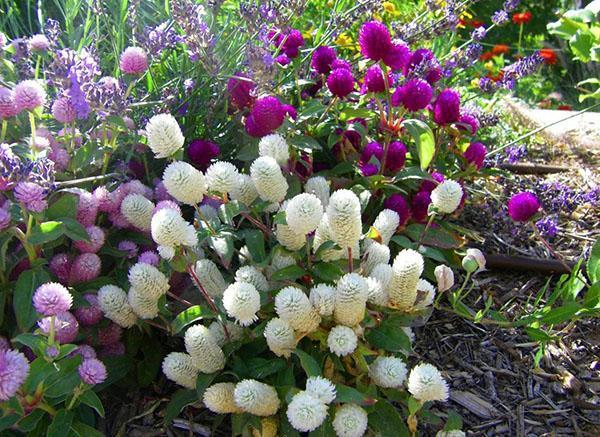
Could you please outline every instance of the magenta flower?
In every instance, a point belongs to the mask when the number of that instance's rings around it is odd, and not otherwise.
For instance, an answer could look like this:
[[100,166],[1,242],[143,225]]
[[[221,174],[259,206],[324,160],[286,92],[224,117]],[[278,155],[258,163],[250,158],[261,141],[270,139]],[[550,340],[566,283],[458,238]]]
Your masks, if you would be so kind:
[[404,70],[407,65],[409,61],[411,56],[410,50],[407,45],[401,44],[392,44],[391,48],[386,54],[383,59],[384,63],[394,71]]
[[[79,331],[79,325],[75,317],[70,312],[66,311],[56,315],[54,320],[55,336],[56,341],[61,344],[71,343],[75,341]],[[44,335],[49,335],[50,329],[51,317],[46,317],[38,321],[38,326]]]
[[424,79],[432,85],[441,80],[442,73],[440,65],[439,67],[439,62],[431,50],[425,49],[419,49],[412,53],[412,54],[406,68],[406,75],[414,70],[418,66],[422,64],[426,64],[428,68],[427,67]]
[[282,125],[286,114],[286,109],[276,97],[270,96],[266,96],[257,100],[251,110],[250,114],[246,119],[245,127],[248,134],[254,137],[261,137],[273,132]]
[[402,87],[397,88],[392,97],[392,104],[395,106],[399,106],[399,104],[403,104],[406,109],[413,112],[425,109],[429,104],[433,96],[433,89],[429,83],[419,78],[407,81]]
[[122,72],[126,74],[137,75],[143,74],[148,68],[148,60],[146,52],[142,48],[138,47],[127,47],[120,57],[120,68]]
[[101,268],[101,261],[97,254],[93,253],[83,253],[76,257],[71,268],[69,284],[73,284],[90,281],[97,278],[100,274]]
[[85,253],[97,253],[101,249],[104,244],[105,240],[105,233],[100,227],[96,226],[90,226],[86,228],[90,240],[89,242],[83,241],[85,240],[75,241],[73,244],[80,252]]
[[396,212],[400,216],[399,226],[403,226],[408,220],[411,214],[409,206],[406,200],[402,195],[395,193],[386,199],[384,203],[384,208],[392,210]]
[[73,298],[69,291],[62,285],[58,283],[49,282],[38,287],[32,298],[33,304],[37,312],[47,316],[54,316],[60,313],[67,311],[71,308],[73,302]]
[[286,35],[279,33],[275,38],[276,42],[276,46],[282,50],[285,55],[289,58],[296,58],[299,54],[299,48],[305,45],[305,42],[302,35],[300,31],[296,29],[291,29]]
[[67,171],[71,158],[67,150],[62,147],[56,145],[52,147],[47,158],[54,162],[54,167],[57,172]]
[[414,221],[419,222],[423,222],[427,219],[428,213],[428,207],[431,202],[430,191],[419,191],[413,198],[411,202],[411,207],[412,217]]
[[97,217],[98,211],[98,202],[95,196],[91,193],[85,190],[81,189],[77,189],[70,191],[79,196],[76,219],[84,226],[90,226],[94,225]]
[[284,66],[289,65],[291,61],[291,59],[285,54],[281,54],[276,57],[275,60],[279,65]]
[[15,103],[14,96],[14,92],[10,89],[4,87],[0,87],[0,119],[4,119],[12,117],[16,115],[20,112],[17,107]]
[[76,118],[77,113],[74,107],[71,103],[70,98],[66,97],[59,97],[53,102],[51,110],[53,116],[58,122],[66,124],[73,122]]
[[190,143],[187,149],[187,153],[193,165],[204,172],[210,164],[211,160],[219,156],[220,154],[220,149],[218,145],[213,142],[201,139],[196,139]]
[[388,28],[383,23],[376,21],[371,21],[363,24],[359,32],[359,44],[361,49],[361,53],[366,57],[376,62],[384,59],[384,58],[392,49],[392,44],[390,34]]
[[438,124],[444,126],[459,121],[460,117],[460,95],[457,91],[448,88],[442,91],[437,98],[434,104],[434,121]]
[[479,142],[475,142],[470,144],[470,145],[464,153],[463,155],[466,160],[473,165],[479,170],[483,167],[483,164],[487,153],[487,149],[485,145]]
[[342,68],[339,68],[332,70],[327,79],[327,86],[331,93],[335,96],[340,98],[344,98],[354,90],[354,78],[352,74],[349,70]]
[[383,157],[384,151],[383,147],[377,142],[371,142],[366,145],[361,152],[361,156],[360,158],[361,162],[365,163],[369,163],[374,155],[380,163]]
[[30,366],[26,356],[15,350],[0,350],[0,400],[7,401],[15,395],[28,376]]
[[341,59],[338,58],[333,61],[331,65],[331,70],[339,69],[340,68],[344,69],[351,70],[352,66],[351,65],[348,61]]
[[82,296],[90,305],[85,307],[82,306],[75,309],[74,314],[76,318],[82,325],[87,326],[91,326],[97,324],[103,317],[103,313],[99,305],[97,295],[88,293]]
[[148,264],[156,267],[160,264],[160,259],[157,253],[153,251],[146,251],[142,253],[141,253],[138,259],[138,262]]
[[0,351],[3,351],[8,350],[11,348],[11,344],[9,340],[5,337],[4,336],[0,336]]
[[444,175],[438,172],[433,172],[432,171],[431,176],[433,180],[423,180],[419,189],[419,191],[425,191],[430,192],[437,187],[437,185],[444,181],[445,179]]
[[97,339],[99,345],[103,346],[107,346],[116,343],[120,341],[123,331],[121,327],[115,323],[112,322],[106,327],[98,330],[98,335]]
[[513,220],[517,222],[526,222],[530,219],[540,210],[541,206],[537,198],[533,193],[527,192],[523,192],[513,195],[508,203],[508,213]]
[[237,73],[237,75],[229,79],[227,85],[227,90],[229,94],[230,103],[233,107],[238,110],[245,108],[251,107],[256,99],[254,95],[255,83],[242,73]]
[[337,59],[336,50],[328,46],[319,46],[313,53],[311,64],[312,69],[316,71],[319,74],[327,74],[331,71],[332,63]]
[[[365,72],[364,81],[364,89],[365,87],[367,92],[380,93],[385,91],[385,83],[382,70],[378,65],[373,65]],[[388,87],[390,82],[390,78],[388,78]]]
[[37,184],[32,182],[19,182],[15,187],[13,192],[16,200],[24,205],[27,210],[38,213],[44,211],[47,207],[46,194],[44,188]]
[[105,186],[101,186],[94,189],[93,196],[98,206],[99,211],[104,212],[110,212],[114,210],[115,206],[112,201],[111,194]]
[[472,134],[470,135],[475,135],[479,129],[479,123],[477,119],[473,116],[469,114],[463,114],[460,118],[457,127],[462,130],[467,130]]
[[83,382],[87,384],[92,385],[99,384],[105,381],[107,376],[107,371],[105,365],[99,360],[95,358],[90,358],[84,360],[78,368],[78,372]]
[[398,171],[403,168],[405,163],[407,150],[405,144],[398,141],[394,141],[389,144],[387,153],[385,169],[390,172],[394,173]]
[[365,163],[361,162],[360,164],[359,162],[359,168],[364,177],[372,176],[377,174],[379,170],[379,168],[376,164],[370,163]]
[[65,253],[60,253],[53,256],[49,264],[50,271],[57,277],[60,282],[64,283],[68,283],[69,278],[72,265],[72,261],[69,256]]
[[26,80],[17,84],[14,90],[14,99],[15,105],[19,112],[23,110],[33,110],[45,104],[46,100],[46,92],[38,80]]

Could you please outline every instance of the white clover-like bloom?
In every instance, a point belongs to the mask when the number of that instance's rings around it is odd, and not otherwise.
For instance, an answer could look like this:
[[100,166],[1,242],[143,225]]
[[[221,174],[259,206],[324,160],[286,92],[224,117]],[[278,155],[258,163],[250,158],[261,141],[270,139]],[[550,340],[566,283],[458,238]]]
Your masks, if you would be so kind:
[[383,306],[387,306],[389,302],[389,296],[383,284],[379,279],[372,277],[368,277],[366,280],[368,288],[368,297],[367,301],[374,305]]
[[454,286],[454,274],[452,269],[445,265],[438,265],[434,270],[434,274],[436,278],[437,282],[438,289],[440,293],[446,291],[450,289]]
[[444,431],[442,430],[437,432],[435,437],[466,437],[466,433],[461,430],[454,430]]
[[443,378],[439,370],[433,365],[427,363],[423,363],[414,367],[411,371],[408,380],[408,390],[416,399],[422,402],[431,401],[447,401],[449,394],[449,390],[447,382]]
[[327,317],[332,315],[335,307],[336,288],[330,285],[324,284],[319,284],[311,289],[309,295],[309,301],[321,316]]
[[352,327],[358,325],[364,317],[368,295],[368,285],[365,278],[356,273],[348,273],[338,280],[337,284],[334,313],[334,320],[339,324]]
[[375,384],[384,388],[400,388],[406,379],[407,375],[407,368],[405,364],[401,359],[394,357],[383,357],[379,356],[369,367],[369,375]]
[[136,323],[137,317],[133,311],[128,301],[126,292],[120,288],[114,285],[107,285],[99,288],[97,295],[99,305],[106,317],[122,327],[127,328],[131,327]]
[[160,257],[167,260],[172,260],[175,255],[175,248],[171,246],[164,246],[160,245],[156,247]]
[[169,282],[167,277],[159,270],[150,264],[138,262],[129,269],[128,279],[132,287],[139,291],[144,295],[155,300],[157,300],[169,290]]
[[227,284],[217,266],[214,262],[208,259],[203,259],[196,262],[194,269],[194,271],[199,281],[202,285],[205,291],[213,298],[222,296],[227,286]]
[[258,145],[259,152],[259,156],[266,156],[274,158],[279,165],[282,166],[288,162],[290,156],[289,153],[289,147],[285,139],[280,134],[274,133],[261,138]]
[[147,291],[131,287],[127,296],[129,304],[136,315],[142,319],[152,319],[158,316],[159,311],[158,306],[158,299],[145,294]]
[[[334,241],[329,225],[329,218],[325,212],[314,235],[313,244],[313,252],[316,252],[322,244],[328,241]],[[348,259],[348,253],[347,249],[327,249],[322,251],[321,252],[321,257],[324,261],[329,262],[344,259]],[[359,241],[357,240],[352,249],[353,257],[359,254]]]
[[192,357],[194,366],[202,373],[212,373],[223,369],[225,365],[225,357],[221,349],[216,342],[210,331],[203,325],[198,324],[190,327],[186,332],[184,339],[186,350]]
[[415,335],[413,331],[410,327],[401,327],[402,330],[408,338],[411,344],[414,343],[415,339]]
[[434,299],[436,294],[434,286],[425,279],[420,279],[417,284],[417,291],[422,297],[414,306],[419,309],[423,309],[433,304]]
[[320,201],[314,194],[302,193],[292,198],[287,205],[286,210],[286,218],[288,226],[296,232],[303,234],[307,234],[315,230],[318,226],[323,215],[323,207]]
[[255,322],[258,318],[256,314],[260,309],[260,295],[256,288],[250,283],[237,282],[227,287],[223,294],[222,301],[228,316],[236,319],[236,322],[243,326],[248,326]]
[[163,372],[168,379],[186,388],[194,390],[196,389],[196,383],[198,371],[192,364],[192,357],[186,353],[176,352],[172,352],[163,359],[162,366]]
[[247,206],[251,205],[255,201],[258,196],[258,193],[250,176],[246,174],[240,174],[237,179],[236,183],[234,187],[230,192],[231,198],[238,201]]
[[368,424],[368,416],[365,410],[356,404],[343,404],[336,412],[333,422],[333,427],[337,437],[362,437],[366,432]]
[[388,264],[379,264],[375,266],[371,272],[370,277],[376,279],[380,281],[384,290],[387,292],[393,276],[393,268]]
[[388,245],[396,231],[399,225],[400,219],[399,215],[395,211],[388,209],[383,209],[378,215],[373,223],[373,227],[378,231],[381,236],[382,242],[383,244]]
[[203,401],[206,407],[211,411],[218,414],[242,413],[242,410],[235,403],[234,397],[235,383],[224,382],[222,383],[217,383],[212,385],[205,390],[203,397]]
[[155,205],[145,197],[140,194],[128,194],[123,200],[120,208],[121,212],[132,225],[142,230],[146,231],[150,230],[153,210]]
[[278,356],[282,356],[287,358],[290,356],[296,345],[294,330],[288,322],[279,318],[272,318],[267,324],[265,328],[264,333],[269,349]]
[[192,247],[197,245],[198,241],[196,231],[192,225],[185,221],[178,211],[170,208],[165,208],[156,212],[152,218],[151,223],[151,232],[153,240],[160,246],[173,247],[182,245]]
[[148,145],[155,155],[155,158],[165,158],[170,156],[177,152],[183,146],[185,139],[175,118],[169,114],[158,114],[149,119],[145,129]]
[[340,325],[332,328],[328,334],[327,343],[330,351],[339,356],[343,356],[351,354],[357,348],[358,340],[356,333],[350,328],[346,326]]
[[321,202],[321,203],[325,209],[328,205],[330,196],[330,189],[328,181],[324,177],[320,176],[316,176],[308,179],[305,184],[304,191],[307,193],[314,194]]
[[221,347],[228,341],[237,341],[243,338],[244,328],[237,324],[233,322],[229,321],[224,321],[226,327],[229,335],[229,340],[228,340],[222,323],[218,321],[213,321],[209,326],[209,330],[218,346]]
[[304,390],[294,395],[288,406],[286,413],[289,421],[293,428],[301,432],[310,432],[316,429],[325,421],[327,414],[327,406],[317,398]]
[[268,282],[266,278],[262,272],[253,266],[245,266],[240,268],[236,271],[235,278],[236,282],[242,282],[251,284],[259,291],[268,291],[269,287]]
[[315,309],[314,309],[305,293],[297,287],[289,286],[279,291],[275,298],[275,310],[278,316],[289,323],[294,330],[304,333],[312,332],[317,329],[320,322],[320,317]]
[[288,267],[297,263],[294,257],[280,253],[280,251],[276,251],[271,262],[271,266],[273,273],[284,268]]
[[302,248],[306,242],[306,235],[302,233],[297,232],[291,227],[287,225],[283,224],[277,224],[275,234],[277,239],[279,243],[287,249],[291,251],[296,251]]
[[417,295],[417,284],[421,275],[423,270],[424,262],[422,255],[417,251],[410,249],[403,249],[395,258],[393,264],[393,274],[389,289],[390,303],[395,307],[402,310],[410,309],[414,305]]
[[431,202],[438,212],[449,214],[454,212],[460,204],[463,194],[462,186],[458,182],[447,179],[437,186],[431,193]]
[[208,187],[209,190],[215,192],[223,194],[233,191],[237,185],[239,174],[238,170],[234,165],[229,162],[221,161],[217,161],[210,166],[206,171],[205,175]]
[[327,209],[327,219],[332,239],[341,249],[353,248],[360,238],[362,230],[361,211],[360,202],[357,196],[351,190],[342,189],[334,192],[331,197]]
[[369,275],[375,266],[379,264],[388,264],[390,260],[390,250],[388,246],[383,244],[378,243],[374,241],[370,244],[369,244],[363,256],[363,260],[361,264],[361,268],[364,275]]
[[281,169],[275,159],[271,157],[265,156],[256,159],[252,164],[250,168],[250,175],[256,189],[261,199],[270,202],[280,202],[285,198],[288,188],[288,184],[282,173]]
[[236,384],[234,392],[234,398],[236,405],[244,411],[257,416],[270,416],[275,414],[279,408],[280,402],[276,391],[274,387],[268,385],[252,379],[246,379]]
[[169,194],[182,203],[193,206],[199,204],[202,200],[207,188],[205,177],[201,172],[191,165],[182,161],[175,161],[166,168],[163,175],[163,183]]
[[328,379],[318,376],[308,377],[306,384],[306,392],[307,392],[316,397],[322,402],[326,404],[329,404],[335,400],[336,396],[336,389],[334,384]]

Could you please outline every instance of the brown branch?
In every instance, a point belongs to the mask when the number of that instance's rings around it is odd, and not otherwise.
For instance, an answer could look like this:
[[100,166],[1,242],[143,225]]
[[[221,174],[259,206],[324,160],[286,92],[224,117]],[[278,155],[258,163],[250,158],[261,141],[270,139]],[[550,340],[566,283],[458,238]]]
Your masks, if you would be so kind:
[[498,168],[509,171],[516,174],[552,174],[556,173],[569,172],[575,170],[570,167],[549,165],[541,164],[528,164],[522,163],[520,164],[500,164]]
[[490,269],[505,270],[534,271],[545,273],[570,273],[572,269],[568,269],[568,265],[565,265],[557,260],[541,258],[508,255],[496,254],[485,254],[486,263],[486,267]]

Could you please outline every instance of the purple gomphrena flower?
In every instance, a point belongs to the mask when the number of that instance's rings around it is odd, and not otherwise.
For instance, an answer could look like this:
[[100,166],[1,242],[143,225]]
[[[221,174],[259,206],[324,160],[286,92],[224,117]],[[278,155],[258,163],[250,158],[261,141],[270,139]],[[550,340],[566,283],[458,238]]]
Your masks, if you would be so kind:
[[168,192],[164,184],[160,179],[156,178],[154,181],[155,186],[154,189],[154,199],[157,201],[170,200],[174,200],[174,199]]
[[125,353],[125,345],[121,342],[117,342],[112,344],[105,346],[101,349],[99,354],[102,358],[106,357],[117,356],[123,356]]
[[442,91],[437,98],[434,104],[434,119],[436,123],[443,126],[459,121],[460,117],[460,94],[454,90],[449,88]]
[[60,253],[53,256],[49,264],[50,271],[57,277],[60,282],[67,283],[69,279],[72,265],[72,261],[69,256],[65,253]]
[[360,160],[364,163],[369,163],[374,156],[380,163],[382,159],[384,151],[383,147],[377,142],[371,142],[366,145],[361,152]]
[[335,49],[328,46],[320,46],[314,51],[311,62],[311,66],[313,70],[320,74],[328,74],[331,70],[331,64],[335,61],[337,57]]
[[540,210],[541,206],[537,198],[533,193],[527,192],[522,192],[512,196],[508,203],[508,213],[513,220],[517,222],[527,222]]
[[46,100],[46,93],[40,82],[36,80],[26,80],[16,84],[14,91],[14,100],[16,107],[19,111],[26,110],[33,110],[45,104]]
[[[373,65],[365,72],[364,81],[364,86],[368,92],[380,93],[385,91],[385,83],[383,73],[379,65]],[[390,82],[388,78],[388,86]]]
[[111,322],[107,327],[99,329],[97,339],[99,345],[103,346],[107,346],[119,342],[122,336],[123,330],[120,326],[115,323]]
[[392,44],[390,50],[386,54],[383,59],[384,63],[394,71],[400,71],[405,69],[409,62],[411,57],[411,53],[409,48],[405,44],[399,43],[401,44]]
[[438,185],[439,184],[445,180],[445,176],[441,173],[437,172],[433,172],[432,171],[431,176],[433,180],[424,180],[421,184],[419,191],[425,191],[430,192],[434,190]]
[[71,191],[79,196],[77,211],[77,220],[84,226],[91,226],[95,223],[98,212],[98,202],[92,193],[82,189],[76,189]]
[[402,169],[405,163],[407,150],[406,146],[402,142],[394,141],[389,144],[388,149],[386,160],[385,170],[393,173],[397,172]]
[[120,57],[120,68],[123,73],[128,74],[135,75],[139,75],[145,72],[148,68],[148,60],[146,52],[142,48],[138,47],[127,47]]
[[339,69],[340,68],[344,69],[351,70],[352,68],[351,64],[347,61],[339,58],[333,61],[331,65],[331,70]]
[[364,177],[372,176],[377,174],[379,170],[379,168],[376,164],[370,163],[361,163],[363,162],[359,163],[359,168]]
[[[138,245],[135,243],[131,241],[127,240],[124,240],[119,242],[117,248],[121,251],[126,253],[126,258],[131,259],[137,257],[138,253]],[[164,201],[167,202],[169,201]]]
[[284,66],[289,65],[291,61],[291,59],[285,54],[281,54],[276,57],[275,60],[279,65]]
[[397,88],[392,97],[392,104],[397,107],[401,102],[406,109],[413,112],[421,110],[427,107],[431,101],[433,94],[433,89],[427,81],[416,78],[406,82],[404,86]]
[[475,135],[479,129],[479,122],[476,117],[470,114],[462,114],[459,121],[458,126],[459,129],[464,130],[468,129],[471,135]]
[[77,114],[75,109],[71,102],[70,97],[58,97],[54,102],[52,106],[51,111],[53,116],[58,122],[66,124],[71,123],[76,119]]
[[18,115],[19,111],[15,103],[14,93],[11,89],[4,87],[0,87],[0,119],[6,119]]
[[19,182],[14,189],[14,195],[16,200],[24,205],[27,210],[34,212],[43,212],[47,207],[46,194],[43,187],[33,182]]
[[99,305],[97,295],[88,293],[82,296],[89,304],[89,306],[82,306],[75,309],[74,314],[77,319],[81,325],[87,326],[91,326],[97,324],[103,317],[103,313]]
[[106,368],[104,364],[99,360],[95,358],[91,358],[83,361],[81,365],[78,368],[78,372],[83,382],[90,385],[100,384],[106,380],[107,374]]
[[199,170],[204,171],[208,168],[212,159],[217,158],[220,154],[220,149],[218,145],[210,141],[200,139],[196,139],[190,143],[187,149],[187,153],[191,161]]
[[286,35],[280,33],[277,37],[277,45],[284,53],[288,58],[296,58],[299,54],[299,48],[305,45],[305,42],[303,38],[302,34],[299,30],[295,29],[291,29]]
[[245,75],[241,73],[237,73],[236,76],[230,78],[227,84],[227,88],[230,98],[230,104],[235,108],[239,110],[244,108],[251,107],[256,99],[254,95],[256,84]]
[[377,62],[384,59],[391,49],[392,45],[390,34],[388,28],[383,23],[376,21],[371,21],[363,24],[359,32],[359,44],[361,49],[361,53],[367,58]]
[[63,172],[67,170],[70,162],[71,158],[67,150],[57,145],[53,146],[48,154],[48,159],[52,161],[57,172]]
[[148,264],[156,267],[160,264],[160,259],[157,253],[153,251],[146,251],[142,253],[141,253],[138,259],[138,262]]
[[[56,341],[61,344],[72,343],[77,337],[79,330],[79,325],[75,317],[70,312],[66,311],[56,315],[54,320],[55,336]],[[46,317],[38,321],[38,326],[42,332],[47,336],[50,332],[51,317]]]
[[100,274],[101,268],[101,261],[97,254],[93,253],[83,253],[76,257],[71,268],[69,284],[73,284],[90,281],[97,278]]
[[406,200],[402,195],[395,193],[386,199],[384,203],[384,208],[389,209],[395,211],[399,215],[400,219],[399,226],[403,226],[408,220],[411,214],[409,206]]
[[37,34],[30,37],[28,42],[31,49],[35,51],[42,52],[47,51],[51,44],[47,37],[42,34]]
[[428,215],[428,209],[431,202],[430,191],[419,191],[413,198],[411,202],[411,211],[413,220],[417,222],[424,222]]
[[0,353],[0,400],[6,401],[14,396],[27,377],[29,372],[29,363],[25,355],[15,350],[2,350]]
[[54,316],[60,313],[67,311],[71,308],[73,302],[73,298],[67,288],[58,283],[49,282],[38,287],[32,298],[33,305],[37,312],[46,316]]
[[86,228],[90,240],[89,242],[82,240],[73,242],[73,244],[80,252],[85,253],[97,253],[101,249],[104,244],[105,240],[105,233],[100,227],[96,226],[90,226]]
[[483,167],[483,164],[487,153],[487,149],[485,145],[479,142],[475,142],[470,144],[470,145],[464,153],[463,156],[469,163],[473,165],[479,170]]
[[9,211],[3,208],[0,208],[0,231],[1,231],[9,227],[11,222],[11,215]]
[[254,137],[262,137],[274,131],[282,125],[285,118],[286,110],[278,99],[273,96],[267,96],[257,99],[251,110],[250,114],[246,119],[245,127],[248,134]]
[[177,203],[173,200],[163,200],[159,202],[158,202],[154,208],[152,213],[153,215],[155,214],[162,209],[164,209],[168,208],[176,210],[180,215],[181,213],[181,209]]
[[284,104],[283,103],[282,108],[285,112],[291,119],[296,120],[298,114],[296,108],[293,106],[288,104]]
[[69,356],[79,355],[82,356],[83,360],[94,358],[98,357],[97,356],[95,349],[91,346],[86,344],[82,344],[78,346],[76,350],[72,352]]
[[344,98],[354,90],[354,78],[352,74],[349,70],[341,68],[337,68],[332,71],[327,78],[327,86],[331,93],[335,96],[340,98]]
[[536,226],[540,233],[545,237],[551,239],[557,236],[558,230],[558,226],[557,220],[551,217],[544,217],[536,222]]

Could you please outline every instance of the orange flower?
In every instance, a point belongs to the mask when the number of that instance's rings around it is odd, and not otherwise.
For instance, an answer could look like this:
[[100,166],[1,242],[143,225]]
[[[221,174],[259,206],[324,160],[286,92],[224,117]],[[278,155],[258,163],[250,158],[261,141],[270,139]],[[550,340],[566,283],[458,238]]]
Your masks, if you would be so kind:
[[559,110],[571,111],[572,110],[572,106],[567,104],[564,104],[560,105],[556,108]]
[[492,52],[488,51],[486,52],[485,52],[481,55],[480,55],[479,59],[482,61],[488,61],[492,59],[494,55]]
[[527,12],[513,14],[512,19],[513,23],[520,25],[527,24],[530,22],[533,17],[531,12],[527,11]]
[[504,77],[504,71],[501,71],[494,75],[490,73],[487,75],[485,76],[487,77],[495,82],[501,81]]
[[472,27],[477,28],[484,25],[485,23],[483,21],[479,20],[473,20],[469,23]]
[[498,56],[504,54],[508,54],[510,50],[509,46],[504,44],[496,44],[492,49],[492,51],[493,55]]
[[539,51],[540,56],[543,58],[545,64],[550,65],[554,65],[558,62],[557,56],[554,50],[545,48]]

